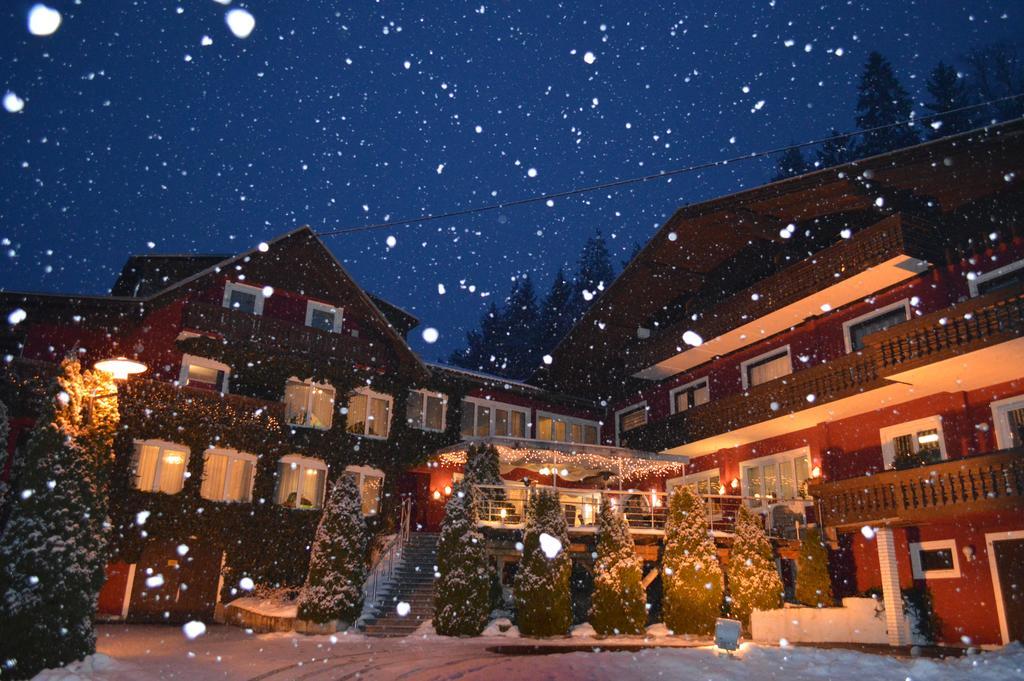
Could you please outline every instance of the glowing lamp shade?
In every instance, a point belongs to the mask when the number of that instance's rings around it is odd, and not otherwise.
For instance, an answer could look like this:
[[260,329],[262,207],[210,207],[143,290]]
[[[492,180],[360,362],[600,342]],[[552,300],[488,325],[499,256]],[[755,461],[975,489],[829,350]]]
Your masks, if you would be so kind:
[[452,488],[449,484],[444,487],[444,492],[445,496],[450,496],[452,493]]
[[502,520],[506,519],[507,515],[507,509],[504,508],[500,509],[499,514]]
[[734,478],[730,483],[731,488],[735,490],[739,488],[741,482],[737,479],[739,478]]
[[122,356],[111,359],[102,360],[95,363],[94,368],[99,371],[110,374],[116,380],[125,380],[131,375],[145,372],[147,369],[146,365]]
[[441,493],[440,491],[435,489],[432,495],[434,500],[439,500],[441,497]]
[[814,466],[811,472],[812,477],[816,479],[820,478],[822,472],[820,466]]
[[550,470],[547,466],[543,466],[545,467],[540,468],[539,472],[542,476],[546,476],[552,473]]

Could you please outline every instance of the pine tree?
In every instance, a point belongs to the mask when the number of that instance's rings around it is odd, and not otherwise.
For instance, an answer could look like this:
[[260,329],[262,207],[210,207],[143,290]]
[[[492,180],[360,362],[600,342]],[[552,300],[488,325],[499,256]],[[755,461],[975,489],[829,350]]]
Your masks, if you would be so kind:
[[499,451],[492,445],[486,444],[472,444],[468,449],[466,455],[467,460],[463,470],[464,482],[471,485],[502,485],[503,483],[500,473]]
[[541,305],[538,322],[538,347],[541,353],[547,353],[554,349],[571,327],[573,322],[572,311],[570,305],[573,294],[572,286],[566,281],[561,267],[556,274],[548,293]]
[[972,115],[972,125],[983,125],[995,120],[1007,120],[1024,116],[1024,99],[1003,99],[1024,93],[1024,61],[1017,45],[1007,42],[1000,42],[971,50],[965,59],[969,69],[968,88],[971,99],[976,103],[1004,100],[992,105],[982,108]]
[[811,166],[799,148],[791,145],[787,150],[783,152],[779,158],[775,175],[774,174],[773,181],[777,181],[804,174],[811,170]]
[[772,547],[765,533],[759,516],[742,505],[738,510],[735,523],[735,537],[729,560],[727,573],[730,599],[730,612],[733,618],[740,620],[748,630],[753,609],[766,610],[781,607],[783,587],[775,563]]
[[723,596],[723,576],[714,542],[710,534],[705,501],[688,488],[680,486],[670,497],[665,531],[666,542],[663,560],[663,619],[666,626],[676,634],[709,635],[713,633],[716,619],[720,614]]
[[[896,77],[890,63],[879,52],[873,52],[869,55],[858,89],[857,115],[856,121],[861,130],[868,130],[879,126],[902,123],[910,118],[912,107],[911,99]],[[880,130],[865,133],[857,151],[860,156],[872,156],[915,144],[919,141],[916,130],[905,123]]]
[[828,550],[822,538],[820,529],[816,527],[809,527],[803,533],[796,563],[797,569],[795,595],[797,601],[806,605],[818,607],[827,607],[832,605],[834,601],[828,562]]
[[[8,460],[12,455],[8,453],[7,447],[8,443],[9,433],[8,413],[6,405],[0,400],[0,474],[8,468]],[[0,475],[0,534],[2,534],[6,515],[7,499],[9,488],[7,481]]]
[[[824,142],[817,153],[817,159],[820,167],[825,168],[833,167],[847,163],[854,159],[854,155],[851,151],[851,142],[850,138],[839,138]],[[838,138],[840,134],[835,128],[831,128],[830,138]]]
[[523,276],[513,287],[503,313],[503,328],[506,335],[504,341],[504,358],[507,364],[505,375],[514,378],[524,378],[534,371],[539,360],[537,346],[538,315],[536,297],[532,281],[529,277]]
[[322,624],[335,620],[351,624],[360,616],[363,605],[363,588],[366,576],[367,530],[362,512],[359,490],[350,475],[341,475],[332,487],[314,538],[307,578],[298,597],[298,618]]
[[590,622],[599,635],[628,635],[645,633],[646,620],[646,593],[642,583],[642,564],[636,553],[635,546],[621,514],[611,507],[607,500],[603,498],[598,518],[599,530]]
[[607,247],[601,232],[597,231],[594,236],[590,237],[587,241],[580,256],[574,284],[574,295],[570,306],[573,321],[580,319],[593,300],[605,289],[609,286],[614,278],[614,272]]
[[460,483],[447,502],[438,545],[438,570],[440,574],[435,586],[435,611],[433,622],[437,633],[448,636],[478,636],[487,624],[491,606],[491,587],[493,576],[483,534],[476,529],[476,517],[473,509],[472,494]]
[[968,105],[967,88],[955,68],[940,61],[931,73],[926,88],[933,99],[924,106],[935,114],[945,114],[931,120],[929,124],[929,138],[934,139],[967,131],[972,128],[970,112],[965,111],[946,113]]
[[449,360],[454,365],[468,369],[489,372],[496,372],[501,370],[498,359],[504,352],[504,339],[507,335],[503,328],[503,318],[493,300],[488,309],[481,318],[479,330],[467,331],[467,346],[465,350],[455,351],[450,355]]
[[539,490],[534,492],[529,501],[524,539],[523,555],[514,582],[517,624],[522,635],[538,637],[566,635],[572,623],[570,582],[571,564],[567,524],[557,496],[548,490]]
[[102,449],[116,428],[116,401],[113,409],[98,405],[87,418],[82,408],[97,385],[106,385],[109,379],[81,373],[77,361],[65,361],[45,403],[24,452],[25,464],[12,500],[11,515],[0,542],[0,620],[4,625],[4,635],[0,637],[0,658],[14,678],[29,678],[44,668],[61,666],[95,652],[94,616],[107,558],[104,525],[105,491],[99,487],[100,469],[109,462],[110,452]]

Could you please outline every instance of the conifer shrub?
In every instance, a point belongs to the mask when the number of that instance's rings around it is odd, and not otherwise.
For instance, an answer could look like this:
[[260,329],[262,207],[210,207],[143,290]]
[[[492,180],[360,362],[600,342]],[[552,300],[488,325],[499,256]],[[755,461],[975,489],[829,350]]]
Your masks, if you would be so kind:
[[646,605],[645,590],[642,584],[642,564],[636,552],[634,543],[621,514],[604,499],[599,512],[599,530],[590,622],[600,636],[644,634],[646,621]]
[[437,633],[448,636],[477,636],[484,630],[491,612],[493,575],[483,534],[477,530],[472,496],[466,486],[458,485],[446,504],[438,546],[438,570],[441,576],[436,580],[433,624]]
[[827,607],[835,604],[828,561],[828,551],[818,527],[810,527],[805,529],[802,536],[796,563],[797,569],[795,589],[795,598],[799,603],[816,607]]
[[752,610],[768,610],[781,607],[783,586],[776,566],[772,547],[765,533],[760,517],[742,505],[738,510],[735,525],[735,537],[728,565],[728,580],[731,616],[741,621],[748,631]]
[[549,490],[538,490],[533,492],[528,504],[523,553],[514,582],[517,626],[522,634],[536,637],[567,635],[572,622],[570,585],[571,565],[567,524],[557,496]]
[[315,534],[306,581],[300,591],[298,601],[298,618],[321,624],[334,620],[351,624],[361,615],[364,597],[363,590],[367,574],[368,533],[363,515],[359,491],[351,476],[341,475],[332,487]]
[[714,632],[715,621],[721,612],[723,596],[723,574],[713,539],[710,534],[705,501],[688,488],[679,486],[670,497],[666,528],[666,542],[663,560],[663,585],[662,606],[663,620],[668,629],[676,634],[709,635]]

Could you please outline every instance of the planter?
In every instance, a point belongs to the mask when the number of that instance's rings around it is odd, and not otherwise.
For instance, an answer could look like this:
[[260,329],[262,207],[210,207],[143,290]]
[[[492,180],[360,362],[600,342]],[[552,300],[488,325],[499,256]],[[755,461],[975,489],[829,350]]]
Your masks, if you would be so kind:
[[331,620],[324,623],[320,623],[296,618],[294,621],[294,632],[310,635],[315,635],[332,634],[337,632],[347,630],[348,624],[339,620]]

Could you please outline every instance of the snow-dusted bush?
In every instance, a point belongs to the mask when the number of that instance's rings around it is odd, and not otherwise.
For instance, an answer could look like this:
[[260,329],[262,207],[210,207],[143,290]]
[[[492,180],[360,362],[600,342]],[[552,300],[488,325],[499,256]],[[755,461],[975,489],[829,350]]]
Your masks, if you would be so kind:
[[834,601],[831,579],[828,563],[828,551],[819,528],[810,526],[803,533],[796,563],[797,571],[795,589],[795,597],[797,601],[806,605],[818,607],[827,607],[833,605]]
[[503,483],[500,473],[499,453],[493,445],[485,444],[474,444],[468,448],[466,456],[466,463],[464,467],[464,482],[468,485],[502,485]]
[[596,632],[601,635],[632,634],[643,634],[646,623],[646,605],[645,590],[642,584],[642,564],[636,553],[634,543],[621,514],[603,498],[599,514],[599,530],[590,622]]
[[528,636],[559,636],[567,634],[572,623],[570,584],[571,564],[567,524],[557,496],[548,490],[534,491],[528,506],[523,553],[514,582],[517,626],[522,634]]
[[363,590],[366,574],[367,530],[362,512],[359,490],[350,476],[341,475],[332,487],[314,539],[307,579],[300,592],[298,602],[298,618],[323,624],[335,620],[352,624],[360,614],[363,606]]
[[478,636],[486,626],[491,607],[492,572],[482,533],[476,529],[472,498],[467,487],[460,484],[447,502],[438,545],[438,570],[440,574],[435,586],[435,612],[433,620],[436,633],[449,636]]
[[745,628],[749,628],[750,616],[753,609],[768,610],[780,607],[782,602],[783,586],[777,570],[772,547],[765,533],[760,517],[742,505],[738,510],[735,525],[735,537],[728,564],[728,580],[731,616],[743,622]]
[[708,635],[713,633],[716,618],[720,615],[723,596],[723,575],[709,527],[704,499],[685,487],[678,487],[670,497],[666,528],[666,543],[663,560],[663,621],[676,634]]

